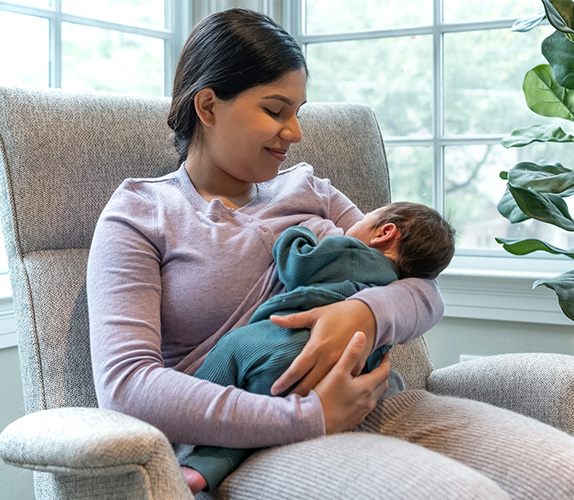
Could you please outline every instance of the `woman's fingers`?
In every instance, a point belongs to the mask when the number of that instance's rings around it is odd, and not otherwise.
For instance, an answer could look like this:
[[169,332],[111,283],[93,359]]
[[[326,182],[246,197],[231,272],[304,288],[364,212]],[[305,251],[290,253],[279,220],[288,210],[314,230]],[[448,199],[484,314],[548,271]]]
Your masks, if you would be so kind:
[[385,394],[388,390],[388,380],[390,375],[391,355],[390,351],[384,355],[380,365],[370,372],[360,376],[363,381],[373,388],[372,394],[374,399],[377,400]]
[[351,339],[337,363],[336,362],[335,368],[352,377],[352,373],[356,365],[358,360],[362,355],[366,345],[366,335],[362,332],[356,332]]
[[378,367],[368,374],[353,376],[352,372],[356,362],[365,348],[366,338],[362,332],[358,332],[352,338],[340,359],[326,377],[314,388],[322,403],[326,429],[327,434],[350,430],[363,421],[367,414],[372,411],[380,397],[384,395],[388,389],[388,380],[390,369],[390,357],[387,353]]
[[310,339],[289,368],[277,380],[272,386],[271,393],[275,395],[280,394],[295,386],[292,392],[305,396],[327,375],[339,359],[356,331],[365,332],[367,346],[357,360],[353,374],[360,373],[369,354],[373,347],[375,335],[375,322],[370,308],[359,300],[346,300],[306,311],[283,316],[272,316],[271,320],[274,324],[286,328],[310,328]]

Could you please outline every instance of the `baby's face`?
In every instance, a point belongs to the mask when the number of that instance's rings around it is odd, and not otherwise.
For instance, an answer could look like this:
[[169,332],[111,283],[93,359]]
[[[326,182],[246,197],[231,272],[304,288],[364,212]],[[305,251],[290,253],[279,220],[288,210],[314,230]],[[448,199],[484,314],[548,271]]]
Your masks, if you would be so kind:
[[348,230],[345,234],[348,236],[353,237],[361,241],[370,247],[372,239],[376,230],[374,226],[377,221],[381,209],[378,209],[365,215],[363,219],[359,221]]

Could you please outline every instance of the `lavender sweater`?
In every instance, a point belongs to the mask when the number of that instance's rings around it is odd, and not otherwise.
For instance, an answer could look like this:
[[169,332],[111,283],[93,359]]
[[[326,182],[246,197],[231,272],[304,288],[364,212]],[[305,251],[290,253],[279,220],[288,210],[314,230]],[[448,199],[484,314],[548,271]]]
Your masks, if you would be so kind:
[[[360,210],[327,181],[314,177],[310,166],[302,164],[282,172],[269,182],[258,185],[259,191],[253,202],[237,210],[227,208],[217,199],[207,202],[197,193],[184,168],[159,179],[128,179],[118,188],[104,210],[97,225],[89,257],[87,279],[91,348],[96,392],[100,406],[135,416],[161,429],[172,442],[237,447],[260,447],[299,441],[325,434],[321,402],[314,391],[306,397],[273,398],[249,393],[233,387],[223,387],[191,376],[220,337],[232,328],[245,325],[258,306],[281,290],[272,258],[272,247],[279,234],[285,229],[314,217],[329,219],[344,231],[362,217]],[[424,333],[442,317],[443,304],[435,282],[406,278],[388,286],[368,289],[353,295],[371,307],[377,322],[376,346],[405,342]]]

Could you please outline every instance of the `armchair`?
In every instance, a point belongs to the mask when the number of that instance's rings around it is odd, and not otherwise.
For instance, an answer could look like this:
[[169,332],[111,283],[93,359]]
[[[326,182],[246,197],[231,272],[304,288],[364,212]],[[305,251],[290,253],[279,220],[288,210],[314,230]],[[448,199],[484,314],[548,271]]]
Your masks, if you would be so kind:
[[[0,456],[9,464],[34,470],[37,499],[193,499],[181,475],[168,438],[151,425],[121,414],[97,408],[90,362],[85,276],[89,246],[97,218],[115,188],[126,178],[160,176],[178,167],[166,121],[169,99],[97,94],[75,94],[54,90],[44,91],[0,87],[0,216],[7,250],[17,324],[25,404],[28,415],[9,425],[0,436]],[[483,400],[519,411],[573,433],[572,390],[574,383],[574,363],[571,357],[550,355],[507,355],[434,371],[423,338],[393,349],[393,367],[402,374],[407,387]],[[328,177],[366,212],[391,199],[385,150],[374,114],[367,106],[351,104],[308,104],[302,108],[301,118],[304,140],[290,151],[286,164],[291,165],[303,160],[313,165],[318,176]],[[217,494],[219,498],[272,497],[273,487],[289,491],[289,481],[299,485],[288,497],[297,498],[337,491],[336,476],[310,488],[280,473],[287,467],[280,449],[263,452],[226,480]],[[306,443],[300,447],[301,461],[311,468],[321,463]],[[245,491],[246,477],[251,486],[258,484],[257,491]]]

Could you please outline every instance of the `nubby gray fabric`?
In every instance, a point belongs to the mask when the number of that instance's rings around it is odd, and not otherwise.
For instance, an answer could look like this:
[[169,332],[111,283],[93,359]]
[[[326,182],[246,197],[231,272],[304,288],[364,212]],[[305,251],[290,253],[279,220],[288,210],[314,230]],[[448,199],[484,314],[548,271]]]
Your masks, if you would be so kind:
[[435,394],[451,395],[485,402],[529,416],[574,435],[574,367],[572,363],[572,356],[547,353],[527,354],[519,354],[491,356],[444,368],[433,372],[428,381],[428,389]]
[[[165,437],[147,424],[122,415],[93,408],[96,404],[90,370],[85,287],[86,258],[97,218],[114,190],[127,177],[156,177],[177,169],[177,159],[165,121],[170,99],[0,88],[0,215],[8,254],[17,326],[27,416],[5,429],[0,436],[0,456],[11,464],[36,470],[35,486],[37,499],[191,499]],[[572,356],[502,357],[490,362],[472,363],[433,372],[423,339],[393,348],[393,367],[402,374],[409,391],[382,401],[357,432],[331,436],[258,452],[222,484],[216,498],[352,498],[421,499],[572,498],[572,437],[527,418],[472,401],[434,396],[424,391],[430,374],[429,389],[494,402],[520,411],[573,433],[572,389],[574,370]],[[287,166],[305,161],[313,165],[317,176],[328,178],[366,212],[390,200],[388,173],[384,147],[373,112],[365,106],[346,104],[307,104],[300,110],[304,141],[290,150]],[[518,449],[512,428],[521,423],[520,442],[532,442],[531,450]],[[480,417],[469,432],[460,440],[460,432],[476,415]],[[545,453],[534,457],[543,444]]]

